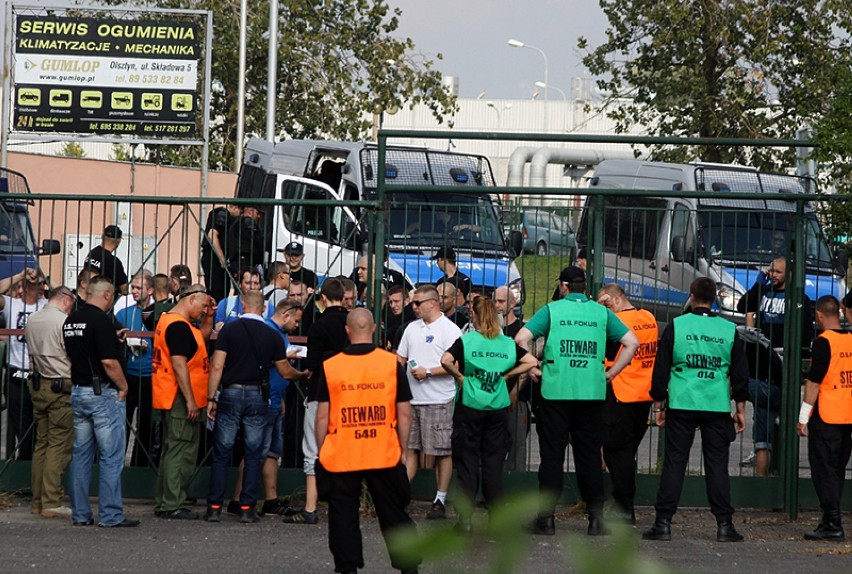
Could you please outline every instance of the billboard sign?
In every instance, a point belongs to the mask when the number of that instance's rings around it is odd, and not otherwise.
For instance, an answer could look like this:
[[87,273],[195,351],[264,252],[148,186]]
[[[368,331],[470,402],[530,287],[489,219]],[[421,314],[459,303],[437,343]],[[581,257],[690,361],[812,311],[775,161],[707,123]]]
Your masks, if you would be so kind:
[[152,19],[81,18],[18,13],[15,19],[12,69],[14,110],[12,130],[23,132],[50,132],[123,135],[148,138],[195,139],[199,107],[199,67],[203,54],[200,22],[174,18]]

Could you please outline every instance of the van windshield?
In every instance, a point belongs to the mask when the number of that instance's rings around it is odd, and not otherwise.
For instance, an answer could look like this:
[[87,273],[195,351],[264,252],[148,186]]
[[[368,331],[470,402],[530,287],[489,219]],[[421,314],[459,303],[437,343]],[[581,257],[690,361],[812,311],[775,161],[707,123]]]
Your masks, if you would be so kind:
[[[718,210],[699,209],[699,215],[703,243],[708,256],[728,264],[769,264],[775,257],[786,255],[789,247],[790,237],[794,230],[794,213]],[[806,265],[811,268],[830,269],[833,265],[833,259],[827,246],[821,235],[818,222],[814,214],[810,213],[805,215],[806,257]]]
[[398,246],[418,246],[435,247],[450,244],[457,248],[480,249],[503,249],[504,242],[494,205],[488,196],[454,195],[441,195],[402,193],[389,196],[389,243]]
[[0,209],[0,253],[26,253],[31,254],[35,252],[35,247],[29,224],[27,212],[25,206],[21,212],[13,205],[5,204]]

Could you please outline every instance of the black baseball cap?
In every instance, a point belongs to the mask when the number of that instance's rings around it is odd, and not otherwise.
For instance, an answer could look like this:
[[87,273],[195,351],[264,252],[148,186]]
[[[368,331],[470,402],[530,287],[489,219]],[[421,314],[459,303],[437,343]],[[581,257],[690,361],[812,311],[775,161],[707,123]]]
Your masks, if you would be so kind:
[[587,258],[587,254],[585,246],[577,252],[576,259],[585,259]]
[[105,227],[103,232],[103,236],[114,239],[122,239],[122,230],[118,226],[114,225],[110,225]]
[[302,244],[294,241],[288,244],[283,250],[278,250],[283,252],[286,254],[291,254],[300,255],[304,253],[304,249]]
[[431,257],[431,259],[445,259],[452,262],[456,262],[456,255],[452,247],[442,247],[437,250],[434,256]]
[[559,281],[569,283],[582,282],[586,280],[586,275],[584,271],[578,267],[574,266],[569,266],[562,270],[559,276]]

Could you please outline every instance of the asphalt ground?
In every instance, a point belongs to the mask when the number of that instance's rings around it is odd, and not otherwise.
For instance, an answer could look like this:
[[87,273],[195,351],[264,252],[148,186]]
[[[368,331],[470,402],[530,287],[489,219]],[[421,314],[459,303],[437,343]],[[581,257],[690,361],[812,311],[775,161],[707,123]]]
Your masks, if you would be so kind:
[[[527,517],[519,517],[511,533],[488,534],[485,512],[479,509],[474,517],[475,535],[470,538],[457,537],[450,532],[454,519],[452,510],[445,521],[425,521],[428,503],[414,501],[409,507],[422,539],[430,539],[444,549],[458,548],[447,555],[431,552],[420,569],[421,573],[484,572],[564,573],[573,572],[611,574],[642,572],[725,573],[852,573],[852,543],[805,542],[801,535],[815,526],[818,516],[810,511],[792,523],[780,512],[740,510],[734,520],[746,541],[734,545],[715,542],[715,521],[706,509],[682,509],[674,519],[672,542],[645,542],[639,535],[653,521],[653,508],[638,508],[638,526],[618,528],[611,537],[592,538],[585,535],[586,520],[568,507],[558,507],[556,537],[533,536],[521,532]],[[0,573],[36,572],[57,573],[125,572],[250,573],[259,572],[310,573],[333,572],[333,563],[327,544],[327,521],[323,507],[319,525],[284,525],[278,517],[264,517],[260,523],[245,525],[232,516],[223,517],[223,523],[211,524],[201,521],[172,521],[154,518],[152,502],[143,500],[126,501],[126,514],[143,522],[136,528],[73,527],[69,521],[32,516],[27,498],[5,496],[0,511]],[[362,572],[393,573],[375,517],[363,516],[362,529],[366,565]]]

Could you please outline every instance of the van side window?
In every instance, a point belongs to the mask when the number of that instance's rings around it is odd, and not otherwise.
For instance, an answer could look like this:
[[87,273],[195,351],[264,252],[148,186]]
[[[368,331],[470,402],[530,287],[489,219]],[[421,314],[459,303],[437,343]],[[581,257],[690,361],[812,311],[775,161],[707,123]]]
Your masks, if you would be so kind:
[[649,198],[607,197],[605,203],[604,228],[605,251],[626,257],[646,259],[652,259],[656,256],[657,242],[661,227],[666,204],[665,200]]
[[[300,204],[286,206],[285,210],[287,214],[285,220],[288,227],[292,232],[321,241],[337,245],[340,239],[338,226],[342,218],[342,208],[331,205],[306,205]],[[294,199],[299,201],[310,200],[335,200],[323,187],[287,180],[283,184],[281,197],[285,199]]]
[[678,203],[673,210],[670,241],[674,241],[676,237],[684,237],[684,251],[688,254],[694,253],[695,247],[695,233],[692,214],[688,207]]

